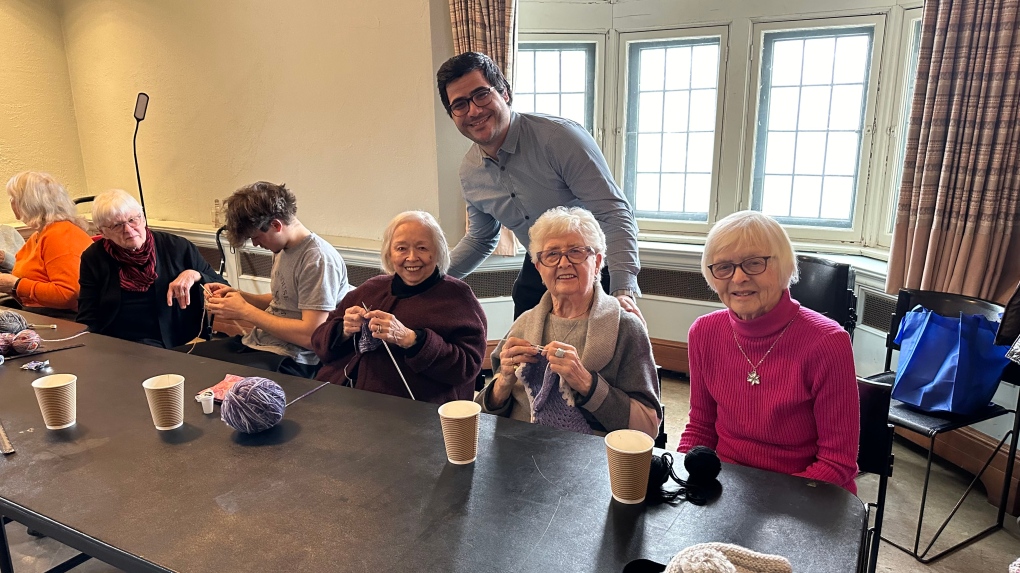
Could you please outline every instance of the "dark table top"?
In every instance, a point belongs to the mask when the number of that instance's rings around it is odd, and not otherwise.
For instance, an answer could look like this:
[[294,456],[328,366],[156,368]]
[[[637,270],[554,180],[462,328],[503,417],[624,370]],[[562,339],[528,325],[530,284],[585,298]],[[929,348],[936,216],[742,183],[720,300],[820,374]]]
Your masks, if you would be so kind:
[[[842,572],[854,569],[865,517],[862,501],[836,486],[724,463],[721,475],[722,495],[708,506],[626,506],[611,500],[603,439],[482,415],[478,461],[465,467],[447,463],[436,406],[329,385],[290,406],[280,426],[256,436],[240,435],[220,421],[218,414],[204,416],[193,395],[228,374],[265,375],[262,371],[89,334],[74,340],[86,346],[46,354],[55,373],[77,374],[78,424],[69,430],[46,431],[29,382],[44,374],[19,370],[26,358],[0,365],[0,417],[18,453],[0,458],[0,511],[78,549],[129,571],[554,571],[559,572],[620,571],[631,559],[646,558],[666,563],[675,552],[696,542],[721,541],[788,557],[798,572]],[[185,375],[185,426],[163,433],[153,427],[140,381],[162,372]],[[318,386],[317,382],[275,374],[290,400]],[[58,338],[82,329],[76,324],[29,316],[31,321],[60,323],[58,331],[43,331],[44,338]]]

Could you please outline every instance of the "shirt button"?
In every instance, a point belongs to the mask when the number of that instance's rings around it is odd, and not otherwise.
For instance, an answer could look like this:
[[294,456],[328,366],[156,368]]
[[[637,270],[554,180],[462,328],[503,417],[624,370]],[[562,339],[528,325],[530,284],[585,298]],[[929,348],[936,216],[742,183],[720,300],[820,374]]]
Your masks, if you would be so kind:
[[516,197],[516,193],[511,193],[511,197]]
[[527,220],[528,220],[531,218],[528,216],[523,217]]
[[505,166],[501,166],[500,169],[501,171],[505,171]]

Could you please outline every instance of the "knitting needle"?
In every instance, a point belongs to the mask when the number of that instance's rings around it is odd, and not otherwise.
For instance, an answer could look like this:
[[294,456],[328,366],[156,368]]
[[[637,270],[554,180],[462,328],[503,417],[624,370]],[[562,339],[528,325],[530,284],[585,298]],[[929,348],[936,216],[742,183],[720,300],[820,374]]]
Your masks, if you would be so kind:
[[[416,400],[413,393],[410,388],[401,370],[398,365],[392,352],[385,340],[379,339],[383,344],[404,384],[412,400]],[[362,307],[367,309],[368,308],[363,301],[362,303]]]
[[54,324],[28,324],[28,327],[34,329],[56,329],[58,325]]
[[0,453],[6,455],[14,453],[15,451],[3,427],[2,423],[0,423]]
[[29,353],[12,356],[6,358],[11,361],[27,357],[45,353],[76,348],[86,346],[82,343],[77,343],[79,344],[70,345],[58,348],[46,349],[42,349],[34,351]]

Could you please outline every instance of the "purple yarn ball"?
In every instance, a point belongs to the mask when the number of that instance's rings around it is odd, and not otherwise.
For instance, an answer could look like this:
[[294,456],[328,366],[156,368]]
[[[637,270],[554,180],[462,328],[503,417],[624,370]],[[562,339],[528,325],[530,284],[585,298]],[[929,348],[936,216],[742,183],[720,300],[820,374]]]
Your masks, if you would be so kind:
[[4,332],[6,333],[0,333],[0,355],[7,355],[11,352],[13,348],[13,344],[14,334]]
[[36,351],[41,346],[42,338],[33,330],[28,329],[21,331],[14,336],[12,343],[13,350],[18,354],[24,354]]
[[242,433],[253,434],[272,428],[282,420],[286,406],[286,398],[284,390],[274,381],[260,377],[248,377],[238,382],[226,393],[221,406],[221,419],[229,426]]

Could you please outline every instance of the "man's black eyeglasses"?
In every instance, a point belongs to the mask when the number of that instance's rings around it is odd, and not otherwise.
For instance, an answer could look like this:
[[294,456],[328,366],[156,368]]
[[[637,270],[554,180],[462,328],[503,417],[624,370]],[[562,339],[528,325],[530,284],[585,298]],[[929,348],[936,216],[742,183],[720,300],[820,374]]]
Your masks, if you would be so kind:
[[474,92],[467,98],[460,98],[450,103],[450,110],[452,114],[459,117],[467,114],[470,108],[472,102],[478,107],[484,107],[491,101],[492,93],[495,89],[494,87],[480,88]]
[[763,257],[752,257],[744,260],[739,263],[733,263],[727,262],[708,265],[708,268],[714,277],[721,280],[731,278],[734,274],[737,267],[740,267],[744,274],[751,276],[762,274],[767,269],[767,262],[772,256],[767,256]]

